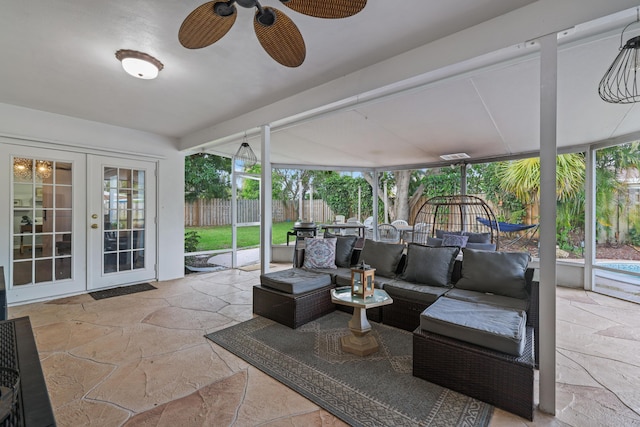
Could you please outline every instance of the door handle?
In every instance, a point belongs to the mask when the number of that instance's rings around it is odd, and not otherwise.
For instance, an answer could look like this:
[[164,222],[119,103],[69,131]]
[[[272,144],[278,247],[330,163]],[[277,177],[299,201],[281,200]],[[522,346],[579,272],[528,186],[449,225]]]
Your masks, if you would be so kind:
[[91,224],[91,228],[93,229],[97,229],[99,227],[98,224]]

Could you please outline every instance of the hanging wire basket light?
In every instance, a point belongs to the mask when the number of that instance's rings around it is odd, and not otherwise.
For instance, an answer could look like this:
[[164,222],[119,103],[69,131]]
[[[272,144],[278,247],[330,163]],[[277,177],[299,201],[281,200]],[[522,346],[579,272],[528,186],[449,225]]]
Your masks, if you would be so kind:
[[255,154],[249,145],[247,141],[245,136],[241,145],[233,158],[238,165],[246,170],[254,166],[257,162],[257,158]]
[[620,51],[600,82],[598,92],[601,98],[605,101],[610,103],[623,104],[634,103],[640,101],[640,94],[637,77],[640,71],[640,35],[630,39],[623,45],[623,41],[624,33],[630,25],[640,22],[640,7],[637,11],[637,20],[629,24],[623,29],[620,39]]

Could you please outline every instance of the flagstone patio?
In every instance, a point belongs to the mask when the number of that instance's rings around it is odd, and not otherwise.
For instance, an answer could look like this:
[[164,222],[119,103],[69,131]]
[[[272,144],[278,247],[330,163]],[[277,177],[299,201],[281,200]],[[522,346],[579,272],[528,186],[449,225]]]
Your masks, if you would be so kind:
[[[96,301],[86,295],[9,308],[10,317],[30,316],[57,423],[61,426],[158,426],[267,425],[333,426],[345,424],[306,399],[204,338],[205,334],[252,318],[251,287],[259,282],[259,271],[225,270],[212,273],[191,274],[183,279],[153,284],[159,289]],[[557,417],[536,412],[533,424],[496,408],[491,426],[535,425],[540,426],[619,426],[640,425],[640,305],[577,289],[557,288]],[[288,268],[279,264],[275,269]]]

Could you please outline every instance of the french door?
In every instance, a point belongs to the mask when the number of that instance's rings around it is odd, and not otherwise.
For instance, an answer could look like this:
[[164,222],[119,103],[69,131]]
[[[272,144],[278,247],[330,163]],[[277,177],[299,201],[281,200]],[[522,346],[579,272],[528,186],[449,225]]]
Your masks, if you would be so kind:
[[6,167],[6,185],[2,185],[0,192],[8,203],[9,216],[0,227],[8,227],[8,254],[1,257],[8,267],[7,288],[9,302],[27,301],[80,292],[86,289],[86,243],[84,230],[86,182],[86,158],[83,154],[11,145],[1,145],[0,154]]
[[156,279],[156,163],[90,155],[88,159],[89,181],[87,222],[88,242],[88,264],[87,287],[90,290],[142,282]]
[[0,211],[0,228],[5,230],[0,239],[0,263],[4,268],[9,303],[32,301],[79,293],[84,291],[148,281],[156,279],[156,166],[154,162],[138,161],[79,153],[6,144],[0,144],[0,158],[3,166],[0,170],[0,198],[9,201]]

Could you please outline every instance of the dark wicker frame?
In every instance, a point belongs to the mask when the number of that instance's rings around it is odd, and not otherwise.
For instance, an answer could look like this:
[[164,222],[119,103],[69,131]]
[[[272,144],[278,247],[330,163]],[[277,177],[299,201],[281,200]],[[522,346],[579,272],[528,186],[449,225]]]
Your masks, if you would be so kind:
[[413,375],[483,401],[532,421],[534,410],[534,391],[533,328],[527,326],[527,340],[524,354],[518,357],[495,351],[444,336],[416,329],[413,335]]
[[414,331],[413,364],[414,376],[427,380],[486,402],[528,419],[533,420],[533,387],[534,369],[538,369],[539,351],[539,282],[532,280],[534,269],[528,269],[525,275],[530,298],[527,313],[527,340],[525,350],[522,356],[516,357],[488,349],[441,335],[423,331],[418,326]]
[[[477,218],[487,219],[491,223],[497,223],[495,215],[487,203],[483,200],[475,196],[465,195],[433,196],[423,204],[414,218],[414,229],[412,233],[412,242],[427,245],[429,238],[436,238],[436,230],[456,232],[490,233],[492,243],[496,245],[496,250],[499,250],[499,233],[490,226],[480,223]],[[417,229],[416,225],[421,223],[428,225],[422,229]]]
[[253,313],[270,319],[294,329],[331,312],[335,310],[335,306],[332,302],[330,292],[336,285],[332,284],[321,288],[300,294],[292,294],[283,292],[260,285],[253,286]]

